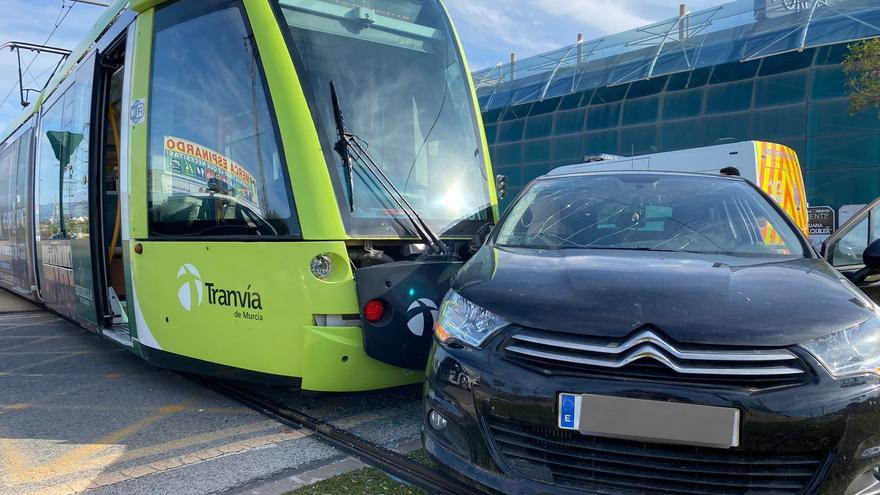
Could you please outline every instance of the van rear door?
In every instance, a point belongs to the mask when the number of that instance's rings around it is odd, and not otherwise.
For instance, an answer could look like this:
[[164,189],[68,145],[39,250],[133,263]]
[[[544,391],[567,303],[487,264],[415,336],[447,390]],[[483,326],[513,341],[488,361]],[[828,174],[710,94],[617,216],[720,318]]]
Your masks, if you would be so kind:
[[805,235],[809,236],[807,205],[802,175],[797,155],[792,149],[780,144],[764,142],[755,142],[758,167],[758,184],[760,188],[773,198],[789,215]]

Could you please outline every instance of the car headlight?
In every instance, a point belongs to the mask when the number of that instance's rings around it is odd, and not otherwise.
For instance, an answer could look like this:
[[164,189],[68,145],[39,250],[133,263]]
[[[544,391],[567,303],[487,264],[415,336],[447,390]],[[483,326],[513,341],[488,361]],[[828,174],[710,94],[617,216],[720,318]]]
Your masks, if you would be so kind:
[[847,375],[871,373],[880,374],[880,318],[876,316],[864,322],[842,331],[801,344],[801,346],[821,362],[832,375],[839,378]]
[[469,301],[451,289],[445,297],[441,305],[435,333],[440,342],[446,343],[455,340],[478,348],[492,335],[509,322],[499,316]]

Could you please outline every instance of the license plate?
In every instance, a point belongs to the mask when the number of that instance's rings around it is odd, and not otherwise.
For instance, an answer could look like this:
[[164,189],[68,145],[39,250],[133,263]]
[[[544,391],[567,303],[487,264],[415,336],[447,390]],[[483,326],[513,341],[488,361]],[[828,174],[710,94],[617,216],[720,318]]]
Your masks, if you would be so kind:
[[587,435],[652,442],[727,448],[738,446],[740,441],[740,410],[731,408],[584,394],[560,393],[559,398],[559,408],[558,425],[560,429],[575,430]]

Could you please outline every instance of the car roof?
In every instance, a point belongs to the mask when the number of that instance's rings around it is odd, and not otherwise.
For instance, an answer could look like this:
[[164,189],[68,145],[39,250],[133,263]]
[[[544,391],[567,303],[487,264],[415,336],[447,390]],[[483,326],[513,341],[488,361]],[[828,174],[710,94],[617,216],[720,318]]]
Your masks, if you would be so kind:
[[554,172],[556,169],[536,178],[537,180],[566,178],[584,176],[630,175],[645,175],[662,177],[663,176],[672,176],[695,177],[722,180],[749,182],[748,180],[740,176],[727,176],[718,174],[714,174],[691,172],[642,170],[632,170],[580,171],[564,172],[558,171]]

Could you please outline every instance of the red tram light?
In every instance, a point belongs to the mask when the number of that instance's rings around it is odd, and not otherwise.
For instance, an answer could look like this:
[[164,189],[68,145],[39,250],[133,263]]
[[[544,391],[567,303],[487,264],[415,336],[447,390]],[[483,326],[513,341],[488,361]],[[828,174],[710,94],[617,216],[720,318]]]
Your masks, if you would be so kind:
[[373,323],[379,321],[384,315],[385,308],[383,302],[378,299],[374,299],[367,302],[364,308],[364,315],[367,321]]

